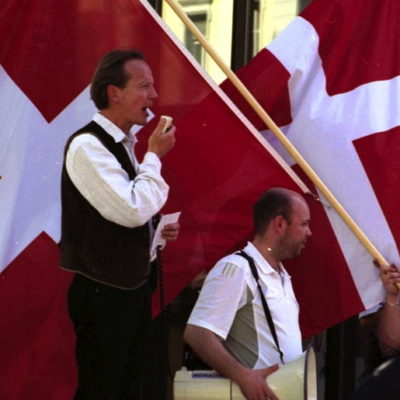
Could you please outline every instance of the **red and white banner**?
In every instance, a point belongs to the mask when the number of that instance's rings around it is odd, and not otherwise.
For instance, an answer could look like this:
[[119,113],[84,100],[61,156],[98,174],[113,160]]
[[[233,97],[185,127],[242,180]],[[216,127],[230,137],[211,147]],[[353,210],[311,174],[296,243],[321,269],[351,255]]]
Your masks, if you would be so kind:
[[[392,0],[314,0],[310,6],[285,29],[267,48],[263,50],[238,74],[291,141],[386,259],[390,262],[399,262],[397,246],[400,238],[400,220],[398,215],[400,168],[397,160],[400,143],[400,114],[398,105],[400,92],[400,44],[398,40],[398,23],[400,16],[400,2]],[[290,263],[289,268],[294,278],[296,292],[301,304],[301,315],[304,331],[312,333],[370,307],[382,300],[382,289],[376,268],[372,264],[371,257],[332,209],[326,206],[326,215],[312,214],[312,228],[314,235],[304,255]],[[242,106],[243,110],[288,161],[293,162],[282,147],[260,121],[248,110],[248,106]],[[228,83],[224,88],[239,105],[242,101]],[[334,233],[334,239],[325,224],[327,215]]]
[[[283,186],[300,190],[248,129],[245,123],[227,105],[221,96],[171,38],[146,1],[132,0],[49,0],[3,0],[0,12],[0,176],[0,349],[0,399],[5,400],[69,400],[74,390],[76,375],[74,355],[74,337],[66,308],[66,292],[72,275],[58,268],[58,248],[60,212],[59,184],[63,149],[67,137],[91,118],[95,110],[89,98],[88,87],[96,63],[109,50],[122,47],[142,49],[155,77],[159,98],[154,115],[172,115],[178,128],[176,148],[163,159],[163,173],[171,186],[171,197],[164,212],[182,211],[180,239],[166,247],[164,258],[166,295],[170,300],[201,271],[209,269],[217,259],[242,245],[252,231],[251,208],[254,200],[270,186]],[[138,135],[145,147],[147,133],[155,126],[153,121]]]

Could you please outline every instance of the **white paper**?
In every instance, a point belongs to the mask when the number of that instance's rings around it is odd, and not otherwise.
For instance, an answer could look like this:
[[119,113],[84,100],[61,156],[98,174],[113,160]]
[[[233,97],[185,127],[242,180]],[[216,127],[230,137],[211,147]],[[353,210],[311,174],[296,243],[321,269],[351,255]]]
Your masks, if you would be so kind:
[[161,237],[161,232],[165,226],[165,225],[173,223],[178,222],[181,212],[175,212],[177,213],[165,214],[167,215],[162,215],[157,227],[156,231],[155,231],[151,248],[150,252],[152,260],[154,257],[155,259],[157,247],[164,248],[166,243],[166,240]]

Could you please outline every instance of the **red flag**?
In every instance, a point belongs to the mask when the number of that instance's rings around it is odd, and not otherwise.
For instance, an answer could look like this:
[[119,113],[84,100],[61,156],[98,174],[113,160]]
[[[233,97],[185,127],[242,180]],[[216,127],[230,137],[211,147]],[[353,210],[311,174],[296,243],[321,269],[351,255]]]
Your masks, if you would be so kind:
[[[244,123],[235,115],[165,31],[146,1],[132,0],[114,0],[26,1],[4,0],[0,12],[0,80],[1,84],[0,147],[0,271],[0,323],[2,355],[0,359],[1,400],[66,400],[71,398],[75,387],[74,337],[66,308],[66,292],[71,276],[57,267],[60,212],[59,183],[63,147],[67,137],[90,119],[95,110],[89,98],[88,85],[96,63],[110,49],[129,46],[143,50],[155,77],[160,98],[153,113],[172,115],[178,127],[176,148],[163,160],[163,173],[171,186],[171,197],[164,211],[182,211],[180,239],[166,247],[164,258],[167,298],[171,299],[201,270],[210,268],[217,259],[241,245],[251,230],[251,205],[261,192],[271,186],[297,187],[248,130]],[[203,102],[201,108],[192,109],[198,102]],[[151,122],[145,131],[149,132],[155,124]]]
[[[397,150],[399,146],[400,114],[398,110],[398,96],[400,85],[400,47],[397,38],[400,3],[395,0],[314,0],[310,6],[298,17],[265,49],[261,52],[238,74],[308,162],[386,259],[391,262],[399,260],[397,247],[400,229],[397,208],[399,196]],[[290,263],[289,269],[294,277],[294,285],[301,307],[301,321],[306,335],[320,331],[354,314],[377,304],[383,297],[382,287],[370,256],[331,208],[326,207],[326,213],[319,214],[312,211],[312,228],[314,235],[302,257]],[[242,109],[284,155],[284,150],[245,105]],[[227,82],[223,87],[239,105],[243,102]]]

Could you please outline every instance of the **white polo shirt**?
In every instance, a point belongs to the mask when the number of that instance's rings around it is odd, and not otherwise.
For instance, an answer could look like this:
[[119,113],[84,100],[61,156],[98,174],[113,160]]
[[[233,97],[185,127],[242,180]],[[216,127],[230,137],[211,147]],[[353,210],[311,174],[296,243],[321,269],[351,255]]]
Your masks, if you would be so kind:
[[[210,330],[220,337],[231,354],[244,365],[253,369],[264,368],[280,362],[280,357],[268,325],[256,283],[247,260],[241,256],[232,253],[220,260],[209,272],[196,304],[189,319],[188,324],[199,326]],[[251,242],[243,249],[249,256],[253,258],[259,274],[260,284],[271,312],[277,334],[280,347],[284,355],[284,361],[288,363],[302,354],[301,334],[298,321],[299,313],[299,307],[294,294],[290,277],[281,264],[281,274],[272,268]]]

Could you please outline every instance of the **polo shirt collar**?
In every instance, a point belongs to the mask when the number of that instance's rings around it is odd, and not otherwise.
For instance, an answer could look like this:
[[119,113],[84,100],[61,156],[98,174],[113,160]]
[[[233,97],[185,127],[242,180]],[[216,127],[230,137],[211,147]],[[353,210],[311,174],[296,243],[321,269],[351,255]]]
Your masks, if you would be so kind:
[[[248,242],[246,247],[244,249],[245,252],[254,259],[255,263],[259,266],[261,273],[268,274],[277,272],[268,262],[251,242]],[[286,271],[282,264],[283,263],[280,263],[280,267],[283,274],[289,276]]]

